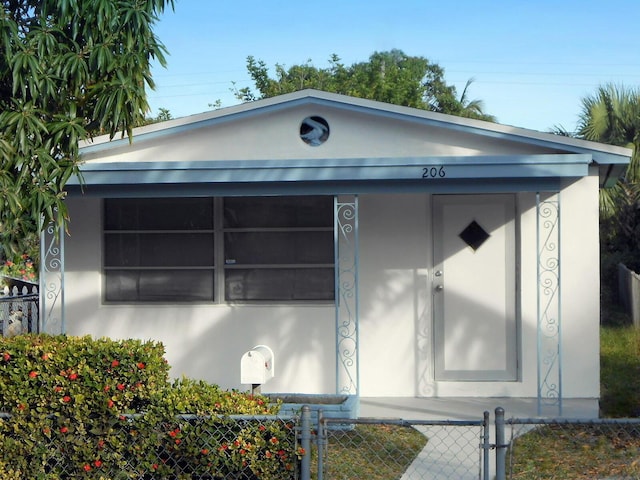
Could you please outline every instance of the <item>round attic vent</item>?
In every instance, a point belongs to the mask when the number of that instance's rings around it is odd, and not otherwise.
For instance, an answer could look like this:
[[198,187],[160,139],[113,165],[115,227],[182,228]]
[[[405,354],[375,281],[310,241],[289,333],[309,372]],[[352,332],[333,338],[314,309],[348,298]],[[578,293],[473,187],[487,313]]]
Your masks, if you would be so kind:
[[330,131],[328,122],[324,118],[317,116],[310,116],[303,120],[300,127],[300,138],[306,143],[311,146],[318,146],[324,143],[328,139]]

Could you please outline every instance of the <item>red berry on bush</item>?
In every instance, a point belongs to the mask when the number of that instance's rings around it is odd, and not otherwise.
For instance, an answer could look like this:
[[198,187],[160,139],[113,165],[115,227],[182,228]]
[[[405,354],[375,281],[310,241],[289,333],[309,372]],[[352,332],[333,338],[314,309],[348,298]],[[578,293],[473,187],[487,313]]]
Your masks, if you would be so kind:
[[67,395],[62,398],[63,402],[68,403],[71,401],[71,397]]
[[141,362],[140,361],[137,365],[139,369],[145,369],[146,366],[145,363]]
[[116,388],[121,391],[123,391],[125,389],[125,385],[120,383],[118,383]]
[[34,378],[38,376],[38,373],[35,371],[30,371],[28,375],[29,375],[30,378]]
[[111,367],[116,367],[120,365],[120,362],[116,359],[114,359],[111,363]]
[[59,431],[64,434],[68,432],[68,427],[64,426],[62,427],[60,427]]
[[76,373],[72,373],[69,375],[69,379],[72,380],[76,380],[78,378],[78,374]]

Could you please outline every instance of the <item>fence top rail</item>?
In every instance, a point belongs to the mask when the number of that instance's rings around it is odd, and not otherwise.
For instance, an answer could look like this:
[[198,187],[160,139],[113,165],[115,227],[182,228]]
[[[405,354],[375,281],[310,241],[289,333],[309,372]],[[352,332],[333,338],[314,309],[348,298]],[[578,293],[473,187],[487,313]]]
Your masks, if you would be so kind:
[[423,425],[428,426],[484,426],[485,424],[484,420],[412,420],[389,418],[382,418],[362,417],[357,419],[349,418],[322,418],[321,422],[325,424],[367,424],[384,425],[407,426]]
[[[264,414],[258,415],[239,415],[210,415],[188,414],[178,414],[173,417],[183,421],[188,421],[205,420],[213,418],[224,420],[247,421],[273,421],[290,422],[299,420],[299,417],[294,415],[268,415]],[[125,419],[133,420],[145,417],[145,413],[122,413],[115,416]],[[10,419],[14,416],[10,413],[0,412],[0,419]]]
[[505,420],[505,423],[511,425],[561,425],[574,424],[597,425],[601,425],[605,426],[610,425],[640,425],[640,418],[511,418]]
[[32,301],[39,301],[39,294],[29,294],[27,295],[0,295],[0,302],[16,302],[23,301],[27,302]]

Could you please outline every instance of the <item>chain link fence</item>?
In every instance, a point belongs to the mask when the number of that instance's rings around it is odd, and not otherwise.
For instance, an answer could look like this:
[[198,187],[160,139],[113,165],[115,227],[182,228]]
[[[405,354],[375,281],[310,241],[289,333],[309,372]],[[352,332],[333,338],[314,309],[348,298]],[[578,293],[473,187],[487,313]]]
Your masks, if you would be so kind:
[[527,479],[605,479],[609,480],[640,479],[640,418],[632,419],[595,419],[591,420],[539,419],[511,419],[506,421],[508,436],[506,452],[506,478],[522,480]]
[[41,425],[18,427],[10,415],[0,415],[0,476],[3,480],[84,478],[88,479],[185,480],[294,480],[335,480],[366,479],[370,480],[475,479],[483,480],[530,479],[640,479],[640,419],[604,419],[582,420],[552,419],[504,419],[504,409],[496,409],[494,418],[486,411],[482,419],[463,421],[425,421],[421,420],[312,418],[308,408],[302,408],[300,417],[240,416],[221,417],[181,415],[170,421],[138,415],[122,415],[102,425],[82,426],[69,419],[50,417]]
[[365,419],[351,420],[325,419],[321,422],[315,439],[317,447],[312,453],[311,478],[339,480],[368,478],[381,480],[464,479],[494,480],[575,479],[640,480],[640,418],[626,419],[504,419],[504,409],[497,408],[493,420],[486,411],[483,419],[475,421],[424,421]]
[[51,416],[37,423],[2,413],[0,417],[0,477],[4,480],[29,480],[33,479],[54,480],[78,479],[115,480],[223,480],[292,480],[300,477],[300,459],[304,454],[299,443],[300,423],[297,417],[253,416],[237,416],[219,417],[188,415],[181,415],[169,420],[141,415],[123,415],[102,421],[82,424],[72,419]]

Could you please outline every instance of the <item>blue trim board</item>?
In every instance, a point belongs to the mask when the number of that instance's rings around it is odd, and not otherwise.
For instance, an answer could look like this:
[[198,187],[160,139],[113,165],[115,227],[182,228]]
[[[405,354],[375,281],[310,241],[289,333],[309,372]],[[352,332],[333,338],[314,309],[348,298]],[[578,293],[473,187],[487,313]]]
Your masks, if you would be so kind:
[[[150,185],[194,185],[202,183],[208,185],[282,183],[371,182],[418,181],[424,183],[445,183],[468,179],[488,181],[493,180],[511,181],[515,179],[576,178],[587,176],[591,155],[571,155],[495,156],[460,157],[390,158],[371,158],[328,160],[271,160],[172,162],[134,162],[101,163],[93,162],[80,166],[85,186]],[[67,185],[79,185],[80,181],[73,177]],[[422,186],[427,191],[429,186]]]
[[295,182],[220,183],[148,184],[86,185],[82,188],[77,185],[68,187],[68,194],[70,198],[82,196],[108,198],[151,197],[253,196],[274,195],[322,195],[392,193],[416,193],[425,192],[435,194],[470,194],[557,191],[565,185],[567,179],[556,178],[504,179],[467,179],[425,182],[418,180],[357,181]]

